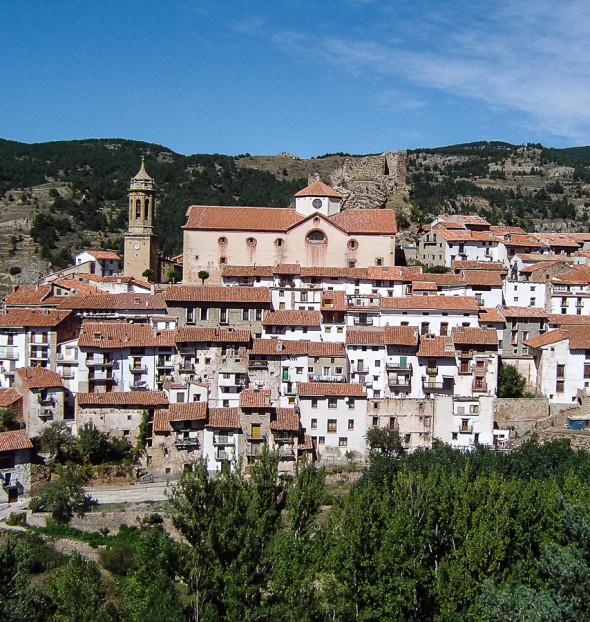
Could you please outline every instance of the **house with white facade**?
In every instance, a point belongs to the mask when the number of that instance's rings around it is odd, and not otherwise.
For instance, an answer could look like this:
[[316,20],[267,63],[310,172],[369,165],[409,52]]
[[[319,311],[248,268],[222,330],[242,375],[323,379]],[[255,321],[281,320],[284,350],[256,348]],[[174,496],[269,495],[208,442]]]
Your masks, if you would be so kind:
[[118,275],[121,270],[121,258],[115,253],[111,251],[92,251],[83,251],[74,256],[75,267],[78,272],[85,272],[89,274],[104,277],[108,277]]

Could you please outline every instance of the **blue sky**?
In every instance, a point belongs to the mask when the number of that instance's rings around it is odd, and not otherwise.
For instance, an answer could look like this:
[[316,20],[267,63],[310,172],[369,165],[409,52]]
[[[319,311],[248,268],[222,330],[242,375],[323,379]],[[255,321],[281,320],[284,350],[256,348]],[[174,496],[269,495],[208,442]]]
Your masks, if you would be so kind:
[[0,137],[27,142],[104,137],[121,137],[159,143],[181,153],[274,154],[285,151],[304,158],[329,152],[371,153],[385,150],[437,146],[477,140],[504,140],[514,143],[538,142],[555,147],[590,145],[590,3],[586,0],[487,1],[367,0],[288,0],[276,1],[239,0],[1,0],[0,77]]

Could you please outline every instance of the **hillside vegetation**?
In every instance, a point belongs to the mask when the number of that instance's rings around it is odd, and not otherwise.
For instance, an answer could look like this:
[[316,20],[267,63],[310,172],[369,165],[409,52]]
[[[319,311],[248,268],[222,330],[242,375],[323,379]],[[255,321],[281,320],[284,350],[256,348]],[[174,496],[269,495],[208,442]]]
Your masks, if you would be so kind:
[[[184,156],[160,145],[121,139],[94,139],[31,144],[0,140],[0,292],[19,282],[33,282],[44,272],[69,265],[73,253],[88,248],[122,249],[122,236],[127,224],[126,193],[130,179],[138,170],[141,155],[145,156],[147,170],[157,183],[158,195],[156,226],[164,255],[172,256],[182,251],[182,230],[188,205],[199,204],[286,207],[296,191],[307,185],[307,176],[316,172],[329,184],[331,173],[353,154],[327,154],[306,160],[290,155],[267,156],[203,154]],[[400,215],[400,228],[411,228],[443,212],[479,213],[495,224],[519,225],[529,230],[587,230],[589,225],[590,195],[590,147],[551,150],[538,144],[516,146],[501,142],[482,142],[408,151],[408,183],[411,208],[407,217]],[[8,270],[21,267],[22,274],[8,278]]]

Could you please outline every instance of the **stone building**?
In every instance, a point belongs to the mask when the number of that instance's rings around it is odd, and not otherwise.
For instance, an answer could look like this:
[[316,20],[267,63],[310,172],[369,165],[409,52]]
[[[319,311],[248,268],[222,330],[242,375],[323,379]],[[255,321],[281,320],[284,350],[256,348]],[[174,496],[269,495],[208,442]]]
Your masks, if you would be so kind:
[[19,496],[29,495],[31,484],[31,464],[33,445],[26,433],[22,430],[0,432],[0,503],[12,503],[18,501]]

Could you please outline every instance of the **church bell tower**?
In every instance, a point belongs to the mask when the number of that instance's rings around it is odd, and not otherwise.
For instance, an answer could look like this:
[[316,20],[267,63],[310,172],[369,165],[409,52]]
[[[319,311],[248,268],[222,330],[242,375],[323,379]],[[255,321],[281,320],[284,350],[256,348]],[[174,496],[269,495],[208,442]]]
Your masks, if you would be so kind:
[[143,155],[140,170],[131,180],[128,191],[129,199],[129,208],[128,229],[125,235],[124,252],[124,275],[141,279],[146,268],[154,271],[154,280],[159,281],[158,240],[153,229],[156,192],[153,179],[147,174]]

